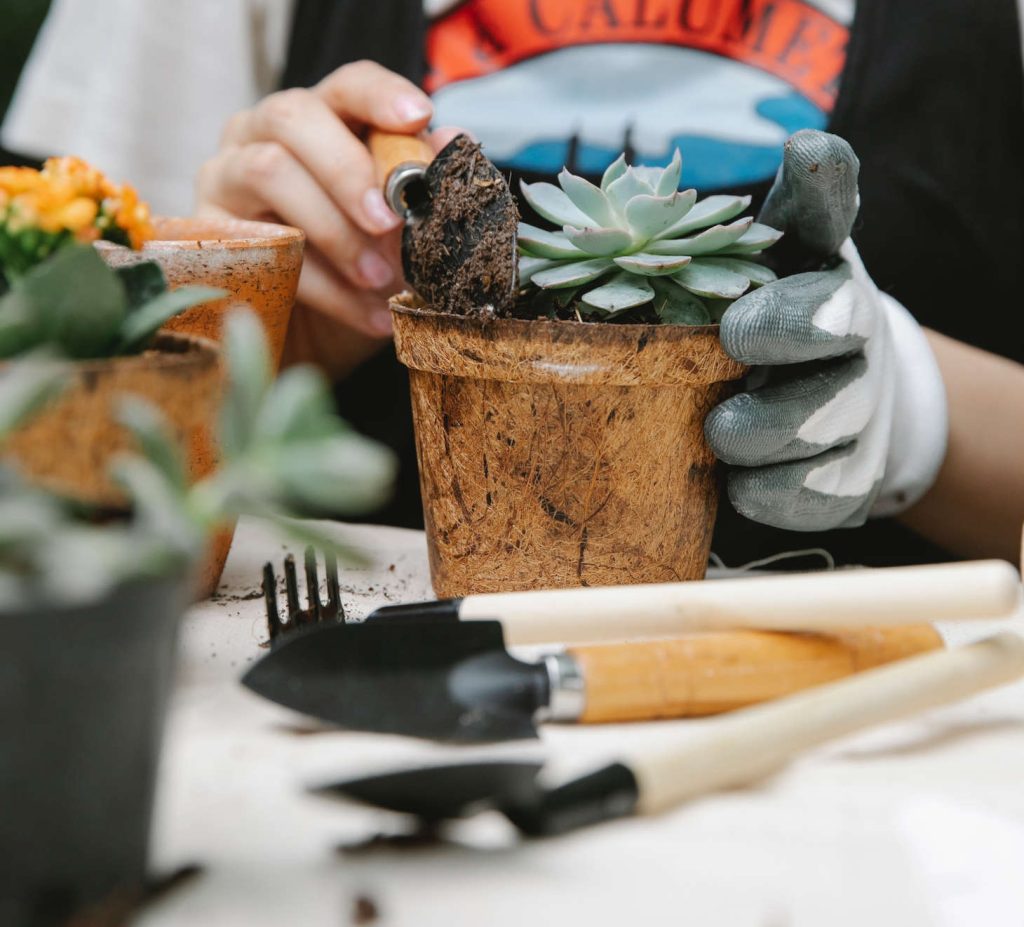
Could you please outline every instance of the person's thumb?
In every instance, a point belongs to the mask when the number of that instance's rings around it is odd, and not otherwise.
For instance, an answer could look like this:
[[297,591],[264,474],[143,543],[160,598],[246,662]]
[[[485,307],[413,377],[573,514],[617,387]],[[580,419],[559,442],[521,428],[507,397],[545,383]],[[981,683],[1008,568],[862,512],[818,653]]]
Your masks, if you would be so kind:
[[786,265],[785,270],[790,273],[808,269],[833,256],[849,235],[859,207],[858,180],[859,162],[850,144],[838,136],[815,130],[801,130],[790,137],[785,144],[783,161],[760,214],[759,221],[784,232],[785,236],[773,250],[769,258]]

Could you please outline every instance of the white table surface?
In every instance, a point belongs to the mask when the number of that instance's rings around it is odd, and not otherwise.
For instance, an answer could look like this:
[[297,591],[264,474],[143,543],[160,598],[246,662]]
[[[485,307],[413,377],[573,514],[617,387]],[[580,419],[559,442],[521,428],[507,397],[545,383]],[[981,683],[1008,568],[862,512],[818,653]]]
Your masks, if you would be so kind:
[[[248,692],[236,680],[264,652],[265,626],[258,582],[262,563],[286,553],[280,542],[252,523],[241,524],[217,600],[193,608],[183,626],[179,674],[167,731],[154,834],[154,865],[158,870],[199,862],[205,872],[138,917],[141,927],[334,927],[351,923],[358,896],[372,898],[382,925],[503,927],[507,925],[751,925],[757,927],[861,927],[865,925],[1024,926],[1024,683],[1010,686],[924,716],[853,737],[809,754],[769,781],[748,789],[708,797],[659,818],[621,820],[546,841],[521,842],[505,819],[490,813],[456,826],[451,843],[415,848],[340,849],[404,827],[399,816],[306,794],[307,787],[419,761],[486,755],[548,757],[557,773],[593,766],[625,744],[708,721],[591,727],[547,726],[540,742],[473,748],[442,747],[406,738],[339,732],[295,733],[303,719]],[[358,616],[382,603],[430,597],[423,536],[417,532],[366,526],[339,526],[338,531],[371,555],[372,567],[341,572],[349,613]],[[978,636],[994,628],[987,622],[957,633]],[[1024,613],[1008,625],[1024,633]]]

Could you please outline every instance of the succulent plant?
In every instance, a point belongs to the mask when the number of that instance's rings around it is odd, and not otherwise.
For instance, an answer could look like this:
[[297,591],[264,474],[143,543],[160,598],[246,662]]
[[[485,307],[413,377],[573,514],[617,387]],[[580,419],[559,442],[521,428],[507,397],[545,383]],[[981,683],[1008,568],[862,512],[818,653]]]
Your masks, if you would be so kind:
[[[141,454],[121,456],[114,471],[133,504],[129,518],[94,525],[91,512],[78,505],[25,485],[14,472],[0,465],[0,607],[29,602],[80,602],[99,597],[122,582],[186,570],[202,552],[206,539],[227,520],[245,514],[269,520],[293,537],[355,560],[358,556],[312,522],[295,520],[301,516],[357,514],[385,499],[396,469],[391,452],[351,430],[334,412],[327,383],[314,368],[293,367],[273,382],[268,350],[259,322],[247,311],[230,315],[224,332],[229,382],[219,429],[223,460],[219,470],[189,487],[183,458],[158,410],[139,399],[125,396],[120,417],[136,438]],[[62,363],[32,358],[13,362],[0,376],[0,440],[60,388]]]
[[750,204],[749,196],[712,195],[698,202],[696,190],[678,190],[682,164],[678,149],[667,168],[628,166],[622,155],[605,171],[599,187],[563,169],[557,186],[548,183],[522,184],[522,194],[536,213],[559,226],[558,232],[519,224],[520,284],[530,295],[539,291],[559,309],[572,305],[579,313],[600,320],[644,315],[665,323],[702,324],[717,320],[730,302],[753,287],[775,280],[772,270],[750,258],[779,240],[782,233],[740,215]]
[[13,280],[8,291],[0,297],[0,360],[43,349],[73,360],[140,353],[163,323],[191,306],[224,296],[223,290],[197,286],[168,290],[163,272],[155,262],[147,261],[115,269],[108,266],[91,245],[69,243]]

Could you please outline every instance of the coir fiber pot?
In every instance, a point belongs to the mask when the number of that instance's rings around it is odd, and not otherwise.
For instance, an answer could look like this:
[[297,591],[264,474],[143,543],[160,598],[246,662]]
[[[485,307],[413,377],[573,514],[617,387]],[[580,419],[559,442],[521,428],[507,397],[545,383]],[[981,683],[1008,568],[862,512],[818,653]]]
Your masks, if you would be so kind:
[[[204,337],[219,342],[225,314],[233,308],[246,305],[258,316],[266,334],[275,371],[280,363],[301,269],[305,238],[300,230],[283,225],[242,220],[193,217],[154,217],[154,237],[138,252],[104,243],[96,245],[107,262],[115,266],[153,259],[161,266],[171,288],[187,285],[203,285],[225,289],[230,296],[190,308],[166,324],[163,330]],[[210,542],[198,582],[198,595],[204,598],[215,592],[228,555],[235,530],[233,525],[217,533]],[[194,456],[209,461],[207,470],[194,476],[204,476],[216,466],[215,444],[210,430],[196,434]]]
[[747,368],[728,357],[719,344],[717,326],[627,325],[462,317],[423,310],[406,294],[392,301],[397,355],[410,370],[411,394],[432,580],[438,596],[539,588],[693,580],[705,575],[720,489],[716,461],[702,433],[705,414],[733,390]]
[[196,437],[209,429],[218,412],[223,391],[217,347],[207,340],[160,333],[151,348],[140,355],[73,362],[69,367],[69,382],[58,396],[0,443],[0,460],[12,462],[27,480],[54,492],[100,507],[119,508],[126,502],[122,491],[112,480],[108,471],[116,455],[137,448],[130,434],[117,421],[120,400],[129,395],[145,399],[162,411],[180,444],[189,449],[189,470],[194,476],[210,471],[214,463],[211,446]]
[[172,677],[178,621],[188,598],[188,583],[178,577],[126,585],[97,603],[70,607],[42,607],[0,614],[4,658],[0,663],[0,861],[0,924],[35,925],[64,923],[69,913],[107,898],[114,892],[135,890],[144,879],[158,759]]

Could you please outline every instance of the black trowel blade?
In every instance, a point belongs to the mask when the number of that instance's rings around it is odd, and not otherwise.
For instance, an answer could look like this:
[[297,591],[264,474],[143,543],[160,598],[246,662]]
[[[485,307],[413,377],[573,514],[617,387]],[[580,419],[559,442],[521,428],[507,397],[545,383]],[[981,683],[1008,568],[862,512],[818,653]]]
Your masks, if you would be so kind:
[[402,257],[405,277],[427,307],[439,312],[508,315],[514,305],[517,289],[517,241],[518,211],[505,178],[483,154],[478,143],[460,134],[435,157],[424,174],[425,193],[403,231]]
[[[523,691],[530,686],[537,670],[506,655],[501,625],[495,621],[469,621],[451,625],[360,623],[327,626],[284,640],[247,671],[242,681],[251,690],[286,707],[347,729],[407,735],[452,742],[479,742],[513,740],[538,736],[531,717],[542,694]],[[493,698],[492,679],[511,691],[510,699]]]

